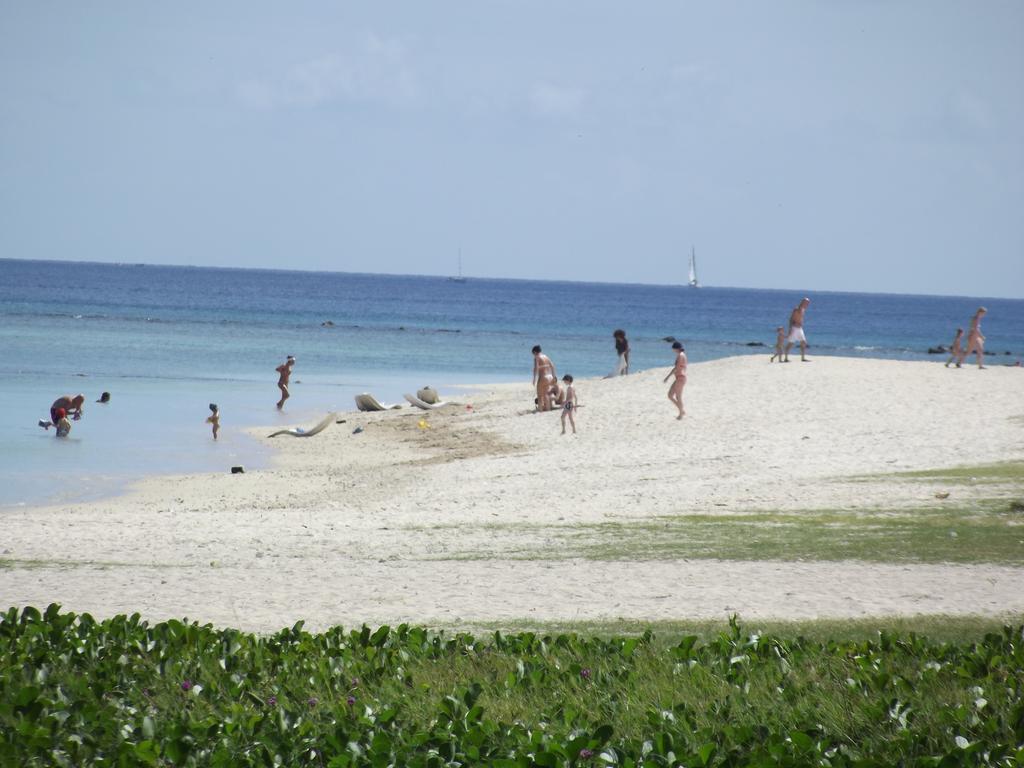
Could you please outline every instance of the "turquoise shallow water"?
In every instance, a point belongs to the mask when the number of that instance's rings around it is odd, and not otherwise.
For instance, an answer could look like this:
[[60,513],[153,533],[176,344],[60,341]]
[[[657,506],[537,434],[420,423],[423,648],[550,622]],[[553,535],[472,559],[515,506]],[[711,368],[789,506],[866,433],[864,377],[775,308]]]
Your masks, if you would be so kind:
[[[762,291],[741,289],[470,279],[461,284],[441,278],[0,260],[0,394],[6,407],[0,410],[0,506],[103,495],[155,472],[224,471],[237,462],[255,467],[268,460],[265,451],[239,431],[248,425],[313,423],[328,409],[352,409],[352,395],[365,390],[390,401],[422,385],[530,379],[532,344],[541,343],[562,371],[588,377],[609,372],[615,360],[611,331],[620,326],[629,332],[634,369],[668,364],[672,357],[664,336],[681,338],[693,362],[737,354],[767,354],[750,343],[773,344],[774,331],[805,291]],[[992,364],[1016,361],[1024,350],[1024,300],[812,292],[807,330],[812,353],[927,359],[927,347],[950,342],[957,325],[965,325],[980,302],[990,309],[984,325],[989,350],[999,352]],[[58,441],[35,426],[58,394],[85,392],[89,405],[68,441]],[[288,353],[298,356],[294,394],[283,415],[276,412],[275,368]],[[211,400],[223,408],[222,440],[213,444],[205,420]],[[104,389],[114,395],[107,407],[92,403]]]

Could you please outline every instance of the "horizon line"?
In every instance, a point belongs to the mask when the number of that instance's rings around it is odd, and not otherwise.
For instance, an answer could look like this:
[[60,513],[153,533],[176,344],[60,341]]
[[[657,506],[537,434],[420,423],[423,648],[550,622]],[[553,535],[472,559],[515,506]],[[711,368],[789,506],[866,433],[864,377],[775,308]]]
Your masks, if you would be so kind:
[[[910,293],[895,291],[856,291],[815,288],[769,288],[733,285],[711,285],[703,283],[698,287],[689,286],[686,282],[671,283],[624,282],[608,280],[575,280],[544,278],[471,276],[463,274],[460,282],[488,281],[563,283],[586,285],[616,285],[645,287],[682,288],[688,291],[711,289],[763,291],[768,292],[903,296],[946,298],[981,299],[994,299],[1002,301],[1023,301],[1024,297],[1008,296],[950,294]],[[118,267],[139,267],[252,271],[286,273],[352,275],[380,277],[410,277],[449,280],[454,275],[393,272],[365,272],[359,271],[322,269],[179,264],[115,261],[100,261],[88,259],[46,259],[0,256],[0,261],[37,262],[51,264],[66,264],[111,266]]]

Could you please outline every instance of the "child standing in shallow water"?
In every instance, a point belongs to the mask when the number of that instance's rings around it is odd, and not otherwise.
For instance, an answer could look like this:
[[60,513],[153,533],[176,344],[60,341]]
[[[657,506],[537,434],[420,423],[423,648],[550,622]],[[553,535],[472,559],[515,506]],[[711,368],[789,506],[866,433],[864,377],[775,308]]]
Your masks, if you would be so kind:
[[770,359],[770,362],[774,362],[777,357],[780,362],[782,360],[783,350],[786,337],[784,326],[777,326],[777,338],[775,348],[775,352]]
[[565,424],[567,416],[571,425],[573,434],[576,434],[576,428],[574,418],[574,412],[577,407],[577,400],[575,388],[573,383],[574,379],[571,375],[566,374],[562,379],[566,386],[564,392],[564,399],[561,417],[562,435],[566,434]]
[[212,414],[206,419],[206,423],[212,424],[212,429],[213,439],[217,440],[220,425],[219,422],[219,409],[217,405],[212,403],[208,405]]

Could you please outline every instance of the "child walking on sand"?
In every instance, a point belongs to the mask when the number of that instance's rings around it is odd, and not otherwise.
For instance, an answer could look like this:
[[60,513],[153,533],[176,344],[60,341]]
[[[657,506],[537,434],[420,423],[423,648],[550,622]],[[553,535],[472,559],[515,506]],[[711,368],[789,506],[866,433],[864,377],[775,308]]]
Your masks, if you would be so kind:
[[219,409],[218,404],[210,403],[209,408],[212,414],[206,419],[206,423],[212,424],[212,431],[213,439],[217,441],[220,426],[219,419]]
[[572,375],[566,374],[562,379],[566,386],[564,392],[564,401],[562,407],[561,421],[562,435],[566,434],[565,423],[567,416],[571,425],[573,434],[576,434],[576,428],[574,418],[574,412],[577,407],[577,398]]
[[774,354],[770,357],[770,362],[774,362],[777,358],[781,363],[783,354],[783,350],[786,338],[785,330],[784,326],[777,326],[777,337]]
[[[951,354],[945,365],[948,368],[950,364],[959,358],[962,353],[962,344],[961,344],[964,332],[963,328],[958,328],[950,350]],[[957,367],[961,367],[959,362],[957,362]]]

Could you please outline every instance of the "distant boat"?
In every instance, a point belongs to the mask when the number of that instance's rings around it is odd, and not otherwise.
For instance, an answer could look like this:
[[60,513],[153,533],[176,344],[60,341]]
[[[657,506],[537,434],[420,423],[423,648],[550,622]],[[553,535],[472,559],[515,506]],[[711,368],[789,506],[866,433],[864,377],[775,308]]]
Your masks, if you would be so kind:
[[695,250],[692,246],[689,264],[689,274],[688,285],[692,288],[699,288],[700,284],[697,278],[695,259]]
[[453,282],[462,283],[466,282],[466,278],[462,275],[462,269],[461,248],[460,250],[458,260],[458,272],[457,276],[449,276],[447,281]]

